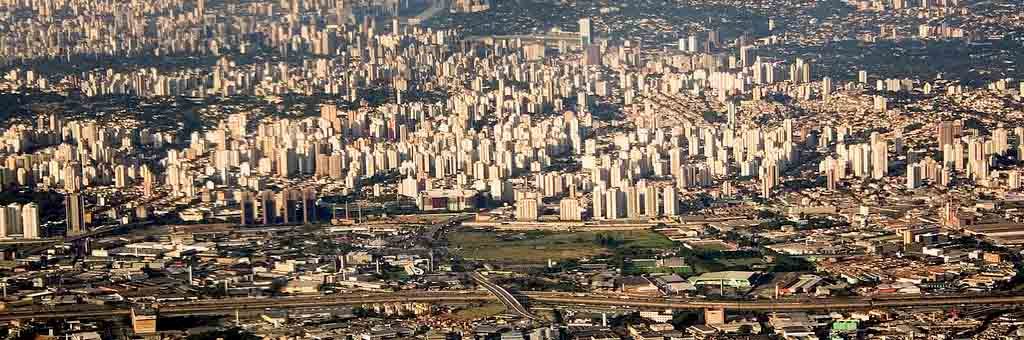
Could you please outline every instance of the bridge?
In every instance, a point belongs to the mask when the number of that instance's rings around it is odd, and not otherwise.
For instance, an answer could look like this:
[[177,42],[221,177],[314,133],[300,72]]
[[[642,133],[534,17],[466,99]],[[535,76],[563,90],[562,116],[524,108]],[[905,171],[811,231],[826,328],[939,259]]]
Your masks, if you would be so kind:
[[505,305],[507,309],[524,318],[531,320],[537,319],[537,317],[530,313],[526,307],[510,293],[504,288],[492,282],[485,276],[479,272],[475,272],[471,275],[475,281],[489,291]]

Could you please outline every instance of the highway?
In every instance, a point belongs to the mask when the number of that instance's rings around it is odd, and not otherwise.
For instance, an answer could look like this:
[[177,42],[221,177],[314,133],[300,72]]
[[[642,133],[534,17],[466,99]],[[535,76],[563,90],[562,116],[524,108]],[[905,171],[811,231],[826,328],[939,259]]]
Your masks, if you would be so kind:
[[692,309],[723,308],[728,310],[751,311],[799,311],[822,310],[859,310],[885,307],[891,308],[965,305],[1003,305],[1024,304],[1024,296],[930,296],[873,298],[835,298],[792,300],[721,301],[711,300],[600,296],[578,296],[540,292],[525,293],[531,301],[566,306],[576,305],[585,306],[615,306],[666,309]]
[[[892,308],[979,305],[1024,305],[1024,295],[989,296],[902,296],[878,298],[844,298],[734,301],[653,297],[590,295],[547,292],[526,292],[522,294],[535,303],[562,307],[583,306],[624,307],[658,309],[688,309],[723,308],[728,310],[769,312],[774,311],[857,310],[877,308]],[[349,294],[271,298],[247,298],[206,300],[190,302],[165,303],[158,306],[160,316],[211,315],[229,315],[237,311],[252,311],[274,308],[280,309],[387,303],[450,303],[499,300],[515,313],[530,319],[537,319],[519,301],[506,290],[484,279],[481,283],[490,293],[477,291],[410,292]],[[77,306],[50,308],[39,306],[0,311],[0,321],[36,319],[109,319],[126,317],[131,313],[127,307],[107,308],[91,305]]]
[[[196,315],[230,315],[236,311],[251,311],[271,308],[280,309],[385,303],[452,303],[495,300],[494,295],[473,291],[459,291],[457,292],[408,292],[386,293],[344,294],[325,296],[307,296],[272,298],[252,298],[216,299],[187,302],[165,303],[156,306],[161,317]],[[45,308],[23,308],[0,311],[0,321],[35,319],[66,319],[71,318],[94,319],[112,319],[130,316],[130,308],[107,308],[99,309],[91,305],[85,310],[77,306],[63,307],[53,309]]]
[[527,319],[534,320],[538,318],[531,314],[527,308],[504,288],[492,282],[482,274],[478,272],[474,272],[472,276],[476,282],[492,293],[496,297],[511,311],[518,315]]

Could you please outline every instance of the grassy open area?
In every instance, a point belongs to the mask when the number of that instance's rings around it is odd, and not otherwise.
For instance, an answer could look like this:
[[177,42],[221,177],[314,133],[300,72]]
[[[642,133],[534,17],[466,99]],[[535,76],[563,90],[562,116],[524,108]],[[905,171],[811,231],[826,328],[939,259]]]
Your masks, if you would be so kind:
[[656,274],[678,274],[686,277],[694,273],[694,269],[690,267],[676,268],[648,267],[641,267],[630,264],[624,265],[623,273],[629,275]]
[[504,305],[498,302],[492,302],[476,306],[471,306],[459,310],[452,314],[453,318],[460,320],[469,321],[494,316],[505,312],[506,308]]
[[501,262],[532,263],[546,263],[548,259],[558,261],[614,254],[614,249],[661,249],[674,247],[674,243],[658,233],[645,230],[631,231],[571,232],[543,232],[539,231],[523,232],[467,231],[454,232],[448,235],[450,247],[458,254],[465,258]]
[[735,271],[757,271],[780,272],[790,272],[811,271],[815,268],[812,264],[800,258],[781,255],[776,255],[774,262],[766,262],[762,255],[742,252],[722,252],[714,253],[694,254],[686,257],[688,262],[692,267],[694,273],[699,273],[730,270]]
[[760,265],[764,265],[765,263],[762,258],[752,257],[754,258],[745,258],[723,259],[719,259],[715,261],[727,268],[742,267],[748,267]]

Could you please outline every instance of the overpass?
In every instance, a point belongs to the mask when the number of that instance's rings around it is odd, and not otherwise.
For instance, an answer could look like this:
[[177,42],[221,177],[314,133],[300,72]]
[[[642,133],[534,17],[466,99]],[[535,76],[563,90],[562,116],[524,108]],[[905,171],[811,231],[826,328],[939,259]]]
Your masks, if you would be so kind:
[[83,239],[103,236],[107,234],[116,232],[120,230],[150,225],[152,221],[145,221],[126,224],[117,224],[100,226],[80,234],[34,239],[20,239],[0,240],[0,246],[9,246],[17,248],[24,254],[36,254],[56,244],[67,243],[73,243]]
[[[873,298],[837,298],[731,301],[700,299],[683,299],[656,297],[615,296],[545,292],[524,292],[524,296],[534,302],[564,307],[570,306],[601,307],[629,307],[643,309],[682,309],[697,310],[710,308],[745,311],[771,312],[824,310],[829,311],[889,308],[982,305],[1024,305],[1024,295],[978,295],[916,296]],[[512,311],[529,319],[536,318],[508,291],[492,283],[478,273],[474,273],[474,279],[491,292],[485,293],[477,291],[451,291],[435,292],[417,291],[386,293],[350,294],[272,298],[250,298],[216,299],[187,302],[166,303],[156,306],[160,316],[215,315],[230,315],[238,311],[256,311],[272,308],[280,309],[390,303],[458,303],[499,300]],[[69,319],[118,319],[130,316],[130,308],[81,305],[53,308],[37,305],[30,308],[19,308],[0,311],[0,321],[20,320]]]
[[504,288],[490,281],[489,279],[479,272],[475,272],[471,275],[475,281],[489,291],[505,305],[507,309],[524,318],[531,320],[537,319],[537,317],[530,313],[526,307],[510,293]]

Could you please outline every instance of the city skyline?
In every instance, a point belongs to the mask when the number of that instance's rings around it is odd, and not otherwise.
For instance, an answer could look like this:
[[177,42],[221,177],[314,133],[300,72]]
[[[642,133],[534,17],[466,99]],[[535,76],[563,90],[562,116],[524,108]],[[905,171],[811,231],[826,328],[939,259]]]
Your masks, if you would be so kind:
[[1021,263],[1024,247],[1024,19],[1017,0],[884,0],[807,2],[459,0],[106,1],[0,0],[0,287],[0,337],[91,339],[363,339],[586,340],[609,339],[990,339],[1024,337]]

